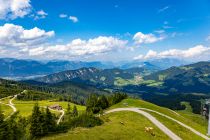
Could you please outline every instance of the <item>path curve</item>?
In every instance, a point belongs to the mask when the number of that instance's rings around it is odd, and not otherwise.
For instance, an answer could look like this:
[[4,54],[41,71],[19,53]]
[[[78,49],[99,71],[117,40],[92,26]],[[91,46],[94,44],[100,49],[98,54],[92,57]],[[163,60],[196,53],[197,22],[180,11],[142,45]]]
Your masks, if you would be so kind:
[[[57,122],[58,125],[60,123],[62,119],[65,114],[65,111],[63,110],[55,110],[48,107],[49,109],[50,110],[60,112],[61,114]],[[46,107],[45,106],[45,108],[46,108]]]
[[156,111],[150,109],[144,108],[138,108],[141,110],[150,111],[148,112],[153,112],[160,115],[173,121],[177,123],[186,128],[197,135],[207,140],[210,140],[210,138],[207,136],[201,133],[189,126],[171,117]]
[[[12,98],[9,100],[9,104],[7,104],[0,102],[0,104],[6,105],[11,107],[13,111],[6,119],[5,117],[5,120],[12,116],[17,110],[15,106],[12,102],[16,97],[17,99],[17,95],[14,95],[13,98]],[[13,96],[10,96],[0,99],[1,101],[3,99],[12,97]]]
[[181,138],[174,133],[159,121],[154,117],[148,113],[142,110],[139,110],[139,108],[115,108],[117,109],[113,109],[105,112],[104,114],[112,113],[112,112],[127,111],[132,111],[140,114],[146,117],[147,118],[162,131],[167,135],[173,140],[182,140]]
[[8,105],[13,109],[13,113],[17,111],[16,107],[15,106],[12,102],[16,97],[17,99],[17,95],[13,95],[15,96],[13,98],[9,100],[9,104]]
[[[11,107],[13,109],[13,113],[12,111],[11,115],[9,115],[6,119],[13,115],[16,111],[17,113],[17,108],[15,106],[12,102],[16,97],[17,99],[17,95],[14,95],[13,98],[12,97],[9,101],[9,104],[7,104],[0,102],[0,104],[6,105]],[[57,122],[57,124],[59,124],[64,116],[65,115],[65,111],[63,110],[58,111],[60,110],[55,110],[48,108],[51,110],[60,112],[61,114]],[[9,98],[13,96],[7,96],[9,97],[1,98],[0,101],[6,98]]]
[[59,118],[57,122],[58,125],[61,121],[65,113],[65,111],[63,110],[58,111],[62,113]]

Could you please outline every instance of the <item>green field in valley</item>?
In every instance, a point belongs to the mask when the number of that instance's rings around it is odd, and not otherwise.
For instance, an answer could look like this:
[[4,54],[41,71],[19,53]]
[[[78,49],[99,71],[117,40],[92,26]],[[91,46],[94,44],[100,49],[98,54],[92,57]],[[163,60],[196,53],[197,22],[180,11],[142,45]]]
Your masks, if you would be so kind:
[[13,111],[12,108],[6,105],[2,104],[0,104],[0,107],[5,117],[9,116]]
[[[25,117],[31,115],[34,104],[37,103],[37,101],[25,101],[15,100],[12,102],[16,105],[15,106],[20,113],[20,115],[25,116]],[[39,106],[42,107],[44,107],[57,104],[58,105],[62,106],[62,107],[65,111],[67,108],[68,102],[52,102],[48,100],[43,100],[45,101],[38,101]],[[76,105],[79,112],[84,111],[85,109],[85,107],[80,105]],[[76,104],[70,103],[71,108],[74,108],[72,107]]]

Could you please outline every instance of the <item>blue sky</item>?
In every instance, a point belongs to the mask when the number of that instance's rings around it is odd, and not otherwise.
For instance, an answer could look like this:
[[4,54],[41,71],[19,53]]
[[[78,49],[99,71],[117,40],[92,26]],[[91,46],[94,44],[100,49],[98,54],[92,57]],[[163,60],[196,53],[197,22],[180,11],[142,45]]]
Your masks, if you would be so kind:
[[[0,57],[10,57],[40,59],[60,59],[94,61],[97,60],[111,61],[132,60],[141,60],[163,58],[168,57],[186,59],[198,61],[199,60],[209,60],[210,50],[210,0],[178,0],[174,1],[168,0],[88,0],[44,0],[40,1],[34,0],[21,0],[23,3],[18,3],[14,0],[10,0],[6,3],[4,0],[0,0],[0,40]],[[38,30],[33,30],[36,26]]]

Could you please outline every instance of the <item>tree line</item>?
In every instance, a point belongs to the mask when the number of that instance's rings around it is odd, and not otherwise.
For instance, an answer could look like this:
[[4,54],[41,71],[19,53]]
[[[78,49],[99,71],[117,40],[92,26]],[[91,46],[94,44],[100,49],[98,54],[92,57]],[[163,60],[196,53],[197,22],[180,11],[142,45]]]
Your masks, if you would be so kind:
[[103,95],[101,95],[91,94],[88,98],[86,104],[86,108],[87,112],[92,113],[96,113],[101,112],[105,109],[113,105],[118,103],[124,99],[128,97],[127,94],[123,93],[115,93],[115,94],[107,96]]

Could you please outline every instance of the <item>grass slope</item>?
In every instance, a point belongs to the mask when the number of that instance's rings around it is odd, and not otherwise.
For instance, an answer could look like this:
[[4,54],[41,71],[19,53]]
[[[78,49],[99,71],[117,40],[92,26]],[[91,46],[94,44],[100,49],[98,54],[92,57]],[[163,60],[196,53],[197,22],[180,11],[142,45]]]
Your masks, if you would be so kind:
[[[103,117],[103,120],[105,120],[105,122],[103,125],[88,129],[80,128],[78,128],[74,130],[64,134],[55,135],[43,138],[43,140],[65,140],[69,139],[74,140],[126,140],[130,140],[128,139],[137,140],[154,140],[152,139],[159,140],[169,140],[168,136],[167,136],[155,126],[146,118],[139,114],[134,112],[116,112],[107,115]],[[153,127],[154,129],[155,136],[153,136],[149,133],[145,131],[145,127]],[[124,124],[124,125],[120,123],[121,122],[125,123]]]
[[206,117],[196,114],[192,113],[192,108],[189,103],[190,102],[182,102],[182,105],[183,103],[186,107],[186,108],[185,110],[177,111],[175,112],[177,112],[181,115],[190,120],[197,123],[198,124],[199,124],[205,127],[206,131],[208,127],[208,123],[207,119],[204,118]]
[[[78,140],[84,140],[88,139],[95,140],[103,139],[116,140],[120,139],[121,140],[125,140],[130,139],[137,140],[164,139],[169,139],[164,133],[157,128],[146,118],[139,114],[133,112],[129,112],[118,112],[112,113],[102,117],[106,121],[103,125],[88,129],[80,128],[74,129],[76,130],[71,130],[67,133],[61,134],[54,136],[49,136],[42,139],[47,140],[63,140],[67,139]],[[176,119],[184,123],[205,134],[206,134],[206,121],[204,125],[197,120],[191,119],[179,112],[182,115],[180,115],[173,111],[163,107],[158,106],[148,102],[142,100],[132,99],[126,99],[108,109],[111,109],[125,107],[139,107],[151,109],[167,115]],[[194,140],[202,140],[202,138],[196,135],[192,132],[180,125],[170,120],[155,113],[148,112],[161,122],[172,131],[183,139]],[[147,127],[150,126],[154,128],[156,136],[154,137],[144,131],[145,127]],[[191,113],[192,116],[196,116],[196,114]],[[120,124],[120,122],[124,122],[124,125]]]
[[[141,100],[130,99],[126,99],[121,102],[120,103],[113,106],[110,108],[128,107],[139,107],[151,109],[159,112],[174,118],[175,119],[186,124],[190,126],[196,130],[204,134],[208,133],[207,132],[207,121],[204,126],[203,122],[202,124],[197,121],[188,118],[181,114],[179,115],[168,109],[163,107],[158,106],[148,102]],[[158,115],[155,113],[147,112],[149,113],[156,117],[156,118],[168,127],[169,129],[174,130],[174,132],[182,138],[185,139],[189,139],[190,136],[190,139],[198,138],[196,139],[202,139],[202,138],[195,136],[194,133],[191,132],[187,130],[183,127],[179,125],[168,119],[161,117],[163,116]],[[195,114],[191,113],[192,116],[198,116]],[[183,133],[184,132],[186,133]]]
[[[33,107],[34,107],[34,105],[37,101],[26,101],[14,100],[13,102],[18,111],[20,111],[20,115],[24,116],[28,116],[31,115]],[[61,106],[62,106],[62,107],[65,111],[67,108],[68,102],[53,102],[46,100],[42,100],[44,101],[38,101],[38,102],[39,106],[44,107],[57,104]],[[79,112],[84,111],[85,109],[85,107],[84,106],[76,105]],[[73,109],[73,106],[76,104],[70,103],[71,109]]]
[[2,104],[0,104],[0,107],[3,112],[3,113],[5,117],[5,118],[10,115],[13,111],[12,108],[6,105]]

